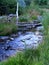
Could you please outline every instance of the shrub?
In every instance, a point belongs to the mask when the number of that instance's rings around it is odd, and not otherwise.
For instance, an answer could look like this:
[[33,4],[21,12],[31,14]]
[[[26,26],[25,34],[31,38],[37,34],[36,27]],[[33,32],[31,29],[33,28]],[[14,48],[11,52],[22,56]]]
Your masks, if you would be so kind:
[[9,35],[14,32],[14,34],[17,30],[17,27],[15,23],[13,22],[0,22],[0,35]]
[[34,2],[37,4],[42,5],[47,5],[47,0],[35,0]]
[[37,20],[37,16],[34,15],[30,18],[33,20]]
[[24,16],[20,16],[19,19],[20,22],[28,22],[28,17]]

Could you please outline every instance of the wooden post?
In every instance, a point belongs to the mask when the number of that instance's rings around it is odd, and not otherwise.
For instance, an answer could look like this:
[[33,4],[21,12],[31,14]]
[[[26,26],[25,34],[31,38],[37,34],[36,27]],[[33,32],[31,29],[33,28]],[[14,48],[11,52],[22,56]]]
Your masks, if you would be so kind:
[[18,3],[17,1],[17,5],[16,16],[16,22],[18,25],[18,17],[19,19],[18,14]]

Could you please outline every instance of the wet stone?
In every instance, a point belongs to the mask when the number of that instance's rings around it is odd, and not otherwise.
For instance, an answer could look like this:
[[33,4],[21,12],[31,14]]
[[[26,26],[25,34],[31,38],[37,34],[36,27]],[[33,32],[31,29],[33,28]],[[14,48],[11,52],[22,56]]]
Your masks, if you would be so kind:
[[15,38],[18,37],[18,34],[13,34],[9,37]]
[[9,45],[8,45],[3,48],[6,50],[12,49],[13,48]]
[[0,38],[4,40],[8,39],[10,37],[6,36],[1,36]]
[[5,40],[1,39],[0,40],[1,43],[7,42]]

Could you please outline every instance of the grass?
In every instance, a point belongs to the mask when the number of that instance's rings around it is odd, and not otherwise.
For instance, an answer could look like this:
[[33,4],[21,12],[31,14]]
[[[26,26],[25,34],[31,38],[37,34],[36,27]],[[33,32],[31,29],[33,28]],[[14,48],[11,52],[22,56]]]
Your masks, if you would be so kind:
[[1,36],[6,35],[11,35],[9,34],[13,33],[17,32],[17,27],[15,23],[13,22],[0,22],[0,36],[3,35]]
[[25,15],[19,17],[19,22],[28,22],[28,17]]
[[[11,18],[10,22],[8,22],[7,17],[3,17],[5,18],[0,19],[0,36],[4,36],[2,35],[6,36],[4,35],[9,35],[13,33],[16,33],[17,31],[16,21],[16,17]],[[30,16],[28,15],[26,16],[25,14],[24,16],[20,16],[19,18],[19,22],[29,22],[29,19],[31,21],[37,19],[37,16],[28,17]]]
[[48,11],[43,14],[43,18],[42,22],[44,26],[45,31],[44,29],[45,38],[44,36],[43,46],[41,48],[42,52],[41,50],[41,60],[43,61],[43,65],[49,65],[49,12]]
[[[11,57],[8,59],[6,61],[0,62],[0,65],[49,65],[49,11],[48,12],[47,11],[43,13],[43,19],[41,20],[44,27],[44,39],[42,43],[37,49],[26,49],[24,52],[17,53],[18,54],[12,57]],[[15,27],[15,23],[13,22],[12,23],[9,22],[9,23],[5,23],[5,22],[2,23],[2,22],[0,23],[1,25],[0,26],[0,32],[5,35],[5,33],[7,34],[7,33],[11,33],[10,31],[15,30],[17,28]],[[3,30],[3,33],[2,33]],[[5,30],[5,33],[4,33]],[[7,30],[7,33],[6,33]],[[8,31],[8,30],[10,30]]]
[[[33,65],[35,62],[36,59],[38,62],[39,57],[38,59],[39,55],[40,57],[38,49],[37,50],[29,49],[23,52],[19,53],[14,57],[9,58],[8,61],[1,62],[0,65]],[[33,62],[34,62],[34,63],[33,64]]]
[[37,15],[32,14],[28,13],[30,14],[25,14],[20,16],[19,18],[19,22],[34,22],[32,21],[37,20]]
[[[43,14],[43,18],[42,22],[45,30],[44,31],[44,39],[42,43],[38,48],[34,50],[35,49],[27,49],[23,52],[17,53],[17,55],[12,57],[7,60],[3,62],[0,62],[0,65],[49,65],[49,23],[48,25],[49,19],[49,12],[47,12]],[[46,32],[45,33],[45,31],[46,31]]]

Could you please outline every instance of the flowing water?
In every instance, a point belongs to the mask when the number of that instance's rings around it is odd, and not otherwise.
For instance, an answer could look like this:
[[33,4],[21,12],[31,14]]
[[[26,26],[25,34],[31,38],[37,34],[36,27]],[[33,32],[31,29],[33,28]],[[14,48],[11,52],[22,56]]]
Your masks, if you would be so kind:
[[[41,32],[37,31],[34,32],[29,32],[21,33],[23,32],[18,32],[18,34],[14,34],[10,36],[0,36],[0,61],[4,60],[9,57],[16,54],[18,50],[19,51],[25,50],[25,48],[37,48],[38,45],[42,42],[43,38],[43,36]],[[39,28],[38,27],[38,29],[39,29]]]

